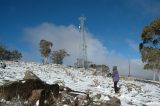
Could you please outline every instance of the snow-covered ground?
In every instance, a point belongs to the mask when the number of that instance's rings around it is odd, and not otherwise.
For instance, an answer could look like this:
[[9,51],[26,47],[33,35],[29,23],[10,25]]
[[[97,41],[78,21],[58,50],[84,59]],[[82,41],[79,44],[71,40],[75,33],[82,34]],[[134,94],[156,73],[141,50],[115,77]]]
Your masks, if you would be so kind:
[[117,85],[121,87],[120,93],[116,94],[114,92],[112,79],[108,77],[98,76],[93,74],[93,69],[86,70],[81,68],[77,69],[74,68],[61,65],[57,65],[51,64],[47,65],[43,65],[31,62],[25,63],[27,62],[6,62],[7,66],[6,69],[4,69],[0,68],[0,83],[1,85],[7,81],[14,81],[23,79],[25,71],[29,70],[31,71],[44,81],[51,84],[54,83],[60,82],[64,84],[65,86],[69,87],[74,90],[78,91],[89,92],[91,96],[98,95],[96,94],[101,94],[101,100],[109,100],[110,95],[111,97],[115,96],[118,97],[121,101],[122,106],[146,106],[144,105],[151,106],[160,106],[160,85],[138,82],[138,81],[122,79],[121,78]]

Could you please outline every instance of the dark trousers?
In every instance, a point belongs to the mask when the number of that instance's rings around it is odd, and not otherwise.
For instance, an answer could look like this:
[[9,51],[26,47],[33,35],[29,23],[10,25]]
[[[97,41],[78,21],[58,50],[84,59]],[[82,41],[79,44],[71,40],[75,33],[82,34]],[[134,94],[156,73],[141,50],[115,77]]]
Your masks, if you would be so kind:
[[115,81],[114,83],[114,87],[115,93],[118,93],[119,89],[119,87],[117,87],[117,85],[118,81]]

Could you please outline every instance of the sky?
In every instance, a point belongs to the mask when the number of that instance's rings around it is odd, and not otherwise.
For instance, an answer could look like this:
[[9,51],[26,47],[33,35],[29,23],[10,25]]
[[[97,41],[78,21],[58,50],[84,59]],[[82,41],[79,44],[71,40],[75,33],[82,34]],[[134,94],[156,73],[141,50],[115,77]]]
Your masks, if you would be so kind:
[[0,0],[0,43],[5,44],[9,48],[14,49],[18,49],[22,53],[24,61],[31,61],[40,62],[42,58],[39,51],[39,42],[42,38],[52,42],[53,44],[52,50],[55,51],[60,49],[64,49],[71,55],[65,58],[64,64],[69,65],[73,65],[80,53],[79,46],[81,35],[78,28],[79,24],[78,18],[83,14],[86,18],[85,25],[85,33],[87,44],[87,54],[88,60],[94,63],[99,64],[105,64],[109,66],[111,70],[114,65],[117,65],[119,70],[121,74],[127,75],[129,70],[128,66],[129,62],[131,66],[131,74],[134,76],[144,76],[150,78],[152,75],[151,71],[143,70],[143,64],[141,61],[141,57],[138,48],[138,46],[141,41],[141,33],[144,26],[149,25],[151,21],[155,19],[160,17],[159,11],[160,11],[160,0],[66,0],[4,0]]

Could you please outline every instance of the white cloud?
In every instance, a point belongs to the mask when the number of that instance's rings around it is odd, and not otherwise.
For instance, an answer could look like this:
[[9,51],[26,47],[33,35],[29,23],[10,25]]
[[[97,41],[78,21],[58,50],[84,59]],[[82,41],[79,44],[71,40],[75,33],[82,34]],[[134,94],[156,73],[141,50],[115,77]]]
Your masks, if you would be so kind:
[[138,52],[139,50],[138,45],[139,44],[134,41],[130,39],[126,39],[126,41],[130,47],[134,50]]
[[[65,26],[57,26],[53,24],[45,23],[44,23],[39,26],[33,28],[29,28],[25,29],[25,38],[35,47],[34,50],[37,50],[39,42],[41,39],[45,39],[49,41],[53,42],[53,50],[63,49],[63,48],[67,50],[67,52],[71,55],[68,59],[64,59],[68,62],[64,62],[66,63],[73,64],[76,60],[77,56],[78,58],[80,54],[80,50],[81,36],[79,30],[74,26],[73,25]],[[85,34],[86,36],[88,52],[88,56],[89,60],[90,60],[96,63],[100,64],[105,63],[107,55],[107,50],[101,43],[101,42],[94,38],[93,37],[91,33],[86,32]]]
[[[24,32],[25,38],[31,45],[32,48],[33,46],[33,52],[26,56],[30,56],[30,58],[35,57],[36,57],[40,58],[39,47],[39,42],[41,39],[45,39],[49,41],[53,42],[53,50],[65,49],[70,55],[70,57],[66,58],[64,63],[66,64],[73,65],[80,54],[80,42],[81,36],[79,30],[74,25],[64,26],[63,25],[59,26],[52,24],[48,23],[44,23],[40,25],[35,27],[30,28],[26,28]],[[113,51],[109,51],[98,39],[94,38],[94,35],[86,31],[85,36],[86,34],[87,48],[88,60],[93,62],[97,64],[104,64],[108,65],[112,70],[113,65],[117,65],[121,75],[128,75],[128,59],[120,54],[119,54],[112,50]],[[144,71],[143,69],[143,65],[140,60],[138,60],[130,59],[131,63],[131,73],[133,76],[137,76],[150,77],[151,74]],[[132,46],[134,47],[134,43],[133,42],[129,42],[131,45]]]
[[143,67],[144,65],[140,59],[131,59],[130,62],[131,75],[139,77],[143,76],[145,78],[152,78],[153,76],[153,72],[150,70],[144,70]]

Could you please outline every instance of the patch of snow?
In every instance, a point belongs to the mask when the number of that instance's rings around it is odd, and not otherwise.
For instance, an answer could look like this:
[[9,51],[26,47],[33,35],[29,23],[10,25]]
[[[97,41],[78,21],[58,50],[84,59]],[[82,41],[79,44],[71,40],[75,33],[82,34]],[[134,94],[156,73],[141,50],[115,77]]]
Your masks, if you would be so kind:
[[39,106],[39,100],[36,101],[36,106]]
[[22,81],[20,82],[25,83],[27,81]]

